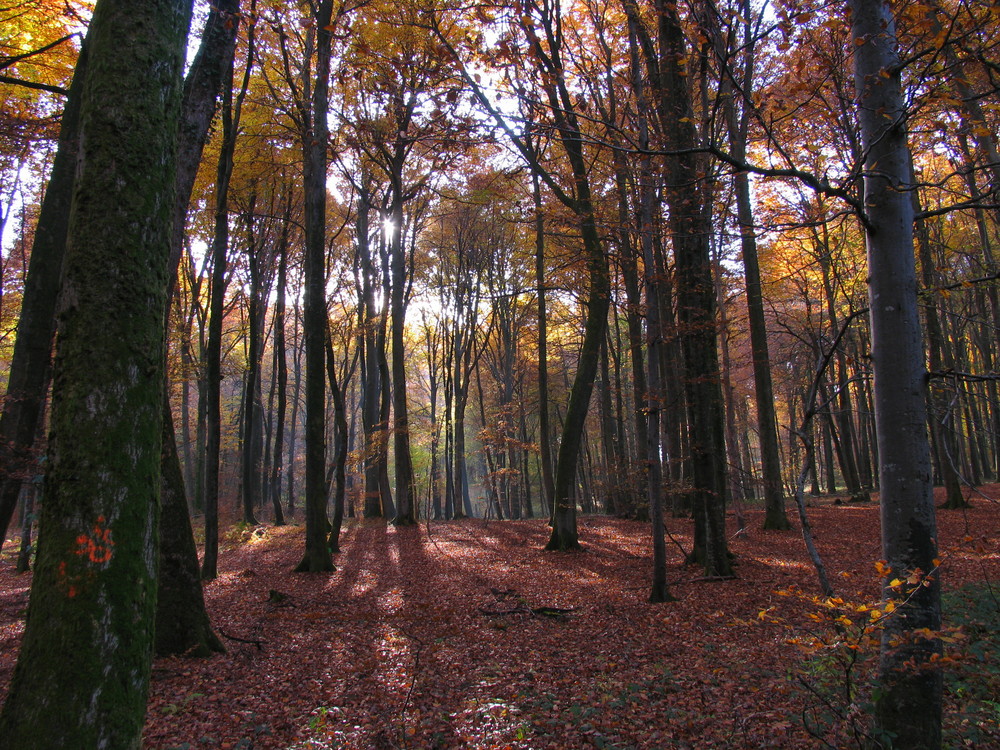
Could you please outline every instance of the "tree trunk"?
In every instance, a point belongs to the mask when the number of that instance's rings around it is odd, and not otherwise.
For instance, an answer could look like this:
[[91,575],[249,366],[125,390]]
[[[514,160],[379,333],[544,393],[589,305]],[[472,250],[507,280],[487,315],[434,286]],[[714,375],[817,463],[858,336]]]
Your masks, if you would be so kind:
[[273,317],[273,369],[277,384],[277,401],[275,418],[274,440],[272,453],[273,461],[271,468],[270,489],[275,525],[279,526],[285,523],[281,500],[283,448],[287,402],[287,370],[285,332],[285,308],[287,276],[288,246],[288,238],[290,215],[290,199],[286,206],[283,226],[278,248],[278,273],[275,309]]
[[535,259],[535,275],[538,311],[538,403],[539,437],[543,507],[553,508],[554,484],[552,469],[551,446],[549,416],[547,349],[547,322],[545,276],[545,238],[540,187],[538,175],[532,173],[532,190],[534,211]]
[[[929,660],[940,652],[940,641],[916,634],[920,629],[939,630],[941,623],[935,519],[932,491],[930,453],[927,435],[924,356],[917,303],[912,204],[906,190],[911,187],[903,100],[894,20],[889,4],[883,0],[851,0],[858,111],[865,151],[865,206],[875,410],[878,441],[883,555],[891,570],[882,595],[899,603],[895,614],[884,622],[879,672],[881,695],[875,708],[880,729],[892,733],[894,747],[938,749],[941,745],[942,674]],[[919,580],[898,590],[889,587],[889,577],[907,578],[913,574]]]
[[764,529],[788,530],[790,526],[785,507],[784,489],[782,482],[770,358],[764,314],[762,287],[754,229],[748,175],[739,171],[734,177],[745,279],[755,388],[757,419],[765,510]]
[[474,513],[472,508],[469,484],[468,466],[465,443],[465,416],[468,393],[467,382],[465,389],[455,397],[454,438],[454,449],[456,494],[454,512],[454,518],[474,517]]
[[82,89],[80,154],[69,224],[64,283],[59,304],[57,352],[54,367],[50,449],[40,527],[40,543],[26,626],[9,694],[0,717],[0,748],[87,747],[139,748],[151,667],[156,588],[166,291],[183,52],[191,2],[152,2],[138,15],[132,2],[99,0],[89,30],[89,65]]
[[229,183],[233,167],[233,154],[235,146],[235,131],[232,89],[233,69],[232,62],[223,84],[222,139],[216,177],[216,201],[212,248],[212,271],[210,307],[206,351],[206,446],[205,493],[205,538],[201,574],[203,580],[214,580],[217,576],[218,547],[219,483],[221,452],[221,370],[222,335],[229,235],[228,198]]
[[[645,393],[637,393],[636,398],[645,397],[644,418],[640,421],[645,428],[644,438],[646,471],[645,481],[653,539],[653,566],[652,583],[649,601],[655,603],[671,601],[675,599],[669,591],[667,581],[660,429],[660,415],[664,405],[661,389],[662,378],[661,365],[662,328],[659,315],[660,281],[654,256],[653,235],[653,171],[650,158],[644,154],[640,159],[638,220],[644,270],[644,285],[646,309],[646,341],[648,374],[641,379],[646,387]],[[633,84],[640,106],[638,115],[639,143],[646,150],[649,145],[648,123],[645,113],[648,109],[647,82],[643,79],[637,45],[635,19],[629,18],[629,42]]]
[[87,42],[85,41],[78,60],[62,117],[58,144],[49,181],[44,194],[34,235],[10,368],[7,391],[0,420],[0,474],[0,547],[4,541],[24,481],[37,470],[33,446],[47,387],[55,325],[56,304],[63,267],[79,140],[79,122],[82,88],[88,66]]
[[666,159],[665,197],[670,209],[670,223],[676,272],[677,313],[684,363],[684,388],[687,404],[695,521],[695,558],[703,565],[707,576],[731,576],[725,525],[726,480],[722,397],[719,379],[714,287],[712,276],[709,242],[710,231],[704,205],[704,171],[692,152],[697,145],[693,121],[691,97],[685,69],[686,45],[676,6],[657,0],[662,81],[660,108],[661,126],[668,135],[667,146],[674,153]]
[[[938,449],[939,465],[946,495],[943,507],[953,509],[970,507],[963,494],[957,470],[958,446],[946,420],[938,422],[937,413],[947,414],[947,392],[942,392],[936,384],[932,384],[927,393],[930,416],[929,426],[932,444],[936,443]],[[951,367],[941,326],[936,301],[933,296],[929,296],[924,303],[924,309],[929,367],[932,372],[940,372]],[[923,219],[917,219],[915,223],[915,236],[924,290],[932,290],[935,284],[934,263],[928,230]],[[915,189],[911,196],[914,213],[919,212],[919,197]],[[912,163],[910,167],[912,181]]]
[[328,95],[332,34],[332,0],[321,0],[316,13],[317,44],[315,85],[313,90],[311,126],[302,135],[304,183],[305,229],[304,271],[305,283],[303,328],[306,353],[305,439],[306,445],[305,496],[306,516],[306,540],[304,557],[296,568],[296,572],[321,572],[335,570],[327,542],[328,522],[326,513],[327,489],[325,478],[325,341],[327,322],[325,256],[326,186],[328,126]]
[[333,470],[335,483],[334,496],[334,510],[328,540],[328,546],[332,553],[339,553],[339,538],[343,522],[346,485],[346,470],[348,455],[348,425],[346,417],[346,407],[343,394],[349,377],[345,377],[343,384],[336,378],[336,361],[330,332],[327,328],[325,344],[327,367],[327,374],[334,407],[334,425],[335,429]]
[[403,239],[403,221],[402,198],[399,194],[402,178],[402,164],[394,176],[394,196],[391,210],[393,233],[390,241],[391,263],[391,346],[393,429],[393,444],[395,464],[396,506],[397,512],[392,522],[397,525],[408,525],[416,523],[415,508],[415,492],[409,430],[405,357],[405,328],[407,268],[406,251]]
[[584,339],[579,352],[578,365],[567,405],[555,472],[553,528],[546,549],[566,551],[579,548],[574,491],[579,455],[591,394],[598,370],[600,344],[605,334],[610,303],[610,281],[607,260],[603,250],[590,203],[590,194],[583,167],[582,152],[572,152],[578,164],[573,167],[577,182],[581,237],[588,268],[587,314],[584,329]]
[[[302,374],[302,345],[301,338],[294,343],[293,350],[294,383],[292,390],[292,409],[290,417],[289,442],[287,464],[287,503],[286,508],[289,515],[293,515],[295,510],[295,460],[297,448],[297,438],[299,419],[299,409]],[[300,337],[300,314],[297,300],[293,303],[294,319],[293,337]]]
[[244,378],[243,411],[240,460],[243,519],[244,523],[253,526],[257,525],[255,510],[260,499],[261,486],[263,442],[261,393],[260,389],[264,314],[264,294],[260,253],[253,227],[255,196],[251,196],[249,213],[245,218],[247,225],[247,262],[250,274],[250,285],[247,315],[248,333],[247,367]]
[[[224,649],[212,630],[206,610],[200,578],[198,558],[179,466],[173,421],[165,382],[163,405],[163,443],[161,451],[160,565],[156,619],[156,653],[161,654],[187,654],[205,656]],[[178,141],[177,170],[175,180],[174,212],[168,273],[168,316],[170,298],[174,293],[182,250],[186,214],[205,143],[224,77],[233,59],[237,29],[238,0],[225,0],[210,10],[198,52],[184,86]]]
[[160,560],[155,628],[155,651],[158,656],[173,655],[203,657],[226,650],[213,631],[205,607],[196,548],[187,505],[169,405],[164,403],[160,513],[161,517]]

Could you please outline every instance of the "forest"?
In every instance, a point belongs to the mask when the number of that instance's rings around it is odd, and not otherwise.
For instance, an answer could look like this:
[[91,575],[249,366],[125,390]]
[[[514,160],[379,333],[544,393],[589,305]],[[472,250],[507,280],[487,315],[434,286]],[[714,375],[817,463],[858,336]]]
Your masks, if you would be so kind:
[[[685,0],[489,0],[455,4],[432,0],[151,0],[140,15],[126,0],[22,0],[0,10],[0,543],[0,747],[695,747],[955,747],[995,742],[1000,676],[966,666],[993,660],[1000,468],[1000,266],[1000,9],[984,0]],[[245,723],[222,729],[235,704],[270,684],[297,713],[277,722],[256,702]],[[779,708],[730,686],[757,680],[772,686]],[[288,661],[301,646],[310,675]],[[733,663],[704,649],[714,638]],[[798,692],[781,687],[805,668]]]

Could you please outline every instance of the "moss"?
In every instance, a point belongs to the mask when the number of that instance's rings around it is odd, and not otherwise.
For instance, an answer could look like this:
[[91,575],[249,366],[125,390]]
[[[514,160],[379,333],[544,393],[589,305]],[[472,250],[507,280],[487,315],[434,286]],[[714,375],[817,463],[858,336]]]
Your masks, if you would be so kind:
[[147,3],[141,15],[125,0],[103,0],[97,5],[87,40],[90,66],[84,80],[81,110],[81,148],[70,220],[64,284],[59,310],[48,468],[39,528],[39,550],[25,633],[8,700],[0,717],[0,748],[138,748],[149,680],[155,600],[164,312],[181,61],[191,4],[178,0]]

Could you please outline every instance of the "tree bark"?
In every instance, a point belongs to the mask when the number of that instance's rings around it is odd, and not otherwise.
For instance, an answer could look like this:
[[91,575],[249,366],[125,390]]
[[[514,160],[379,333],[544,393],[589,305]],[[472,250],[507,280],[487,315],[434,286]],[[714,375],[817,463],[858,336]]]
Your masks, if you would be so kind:
[[915,585],[904,583],[901,591],[889,587],[887,578],[882,597],[899,601],[897,612],[884,623],[879,669],[881,695],[875,708],[880,729],[892,733],[894,747],[937,749],[941,746],[942,672],[928,662],[941,649],[939,640],[916,635],[915,631],[926,628],[933,632],[941,627],[940,593],[930,457],[926,418],[926,377],[916,290],[912,203],[906,191],[911,188],[901,71],[892,12],[886,0],[851,0],[855,80],[862,137],[865,148],[865,206],[875,410],[878,442],[883,554],[894,577],[919,579]]
[[62,117],[58,144],[50,177],[41,206],[34,236],[14,346],[6,395],[0,420],[0,466],[2,470],[0,489],[0,547],[4,541],[24,480],[36,471],[33,446],[47,387],[55,325],[55,313],[63,266],[79,140],[79,117],[83,81],[88,68],[86,40],[78,60]]
[[163,436],[161,463],[161,477],[159,571],[155,631],[155,651],[158,656],[173,655],[204,657],[226,650],[213,631],[206,611],[196,549],[174,437],[174,431],[169,404],[164,403]]
[[219,488],[221,449],[221,361],[223,321],[229,235],[228,198],[229,182],[233,167],[233,154],[235,143],[232,88],[233,68],[231,63],[223,85],[222,126],[222,141],[216,176],[216,199],[212,247],[212,271],[206,352],[206,425],[205,512],[205,538],[201,574],[203,580],[213,580],[217,577]]
[[303,327],[306,353],[305,361],[306,457],[305,485],[306,493],[306,547],[304,557],[296,568],[296,572],[321,572],[335,570],[327,542],[328,522],[326,513],[327,489],[325,478],[325,342],[327,313],[325,287],[325,264],[326,178],[328,129],[327,114],[332,32],[331,28],[332,0],[322,0],[315,14],[317,39],[315,84],[313,89],[311,126],[302,135],[305,205],[305,249],[304,253],[305,283]]
[[151,667],[156,590],[166,296],[184,41],[192,2],[162,0],[148,3],[138,15],[132,2],[99,0],[89,29],[89,62],[82,98],[80,151],[69,224],[64,285],[59,299],[57,351],[54,368],[49,460],[41,518],[39,551],[24,636],[9,695],[0,716],[0,747],[139,748]]
[[290,217],[290,199],[286,203],[283,226],[278,248],[278,273],[275,309],[273,317],[273,370],[277,385],[277,398],[273,450],[273,463],[271,467],[270,489],[275,526],[284,525],[285,521],[281,502],[282,470],[285,423],[287,407],[287,369],[285,335],[285,318],[289,227]]
[[538,174],[532,173],[532,190],[534,215],[535,263],[535,276],[538,311],[538,385],[539,457],[541,469],[543,508],[553,509],[554,483],[552,471],[551,444],[551,431],[549,421],[547,330],[546,290],[545,285],[545,239],[540,186]]

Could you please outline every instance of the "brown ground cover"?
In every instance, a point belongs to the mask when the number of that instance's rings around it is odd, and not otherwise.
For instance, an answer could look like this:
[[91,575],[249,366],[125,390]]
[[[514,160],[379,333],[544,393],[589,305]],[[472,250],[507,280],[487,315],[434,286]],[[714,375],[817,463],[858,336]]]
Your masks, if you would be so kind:
[[[817,744],[803,729],[799,716],[816,700],[794,677],[805,656],[787,641],[793,636],[830,630],[822,606],[809,599],[819,591],[799,532],[761,532],[762,514],[750,511],[747,534],[736,537],[733,517],[729,519],[739,578],[726,581],[703,581],[696,569],[682,566],[679,546],[671,545],[670,586],[677,603],[649,605],[650,545],[649,524],[598,517],[581,518],[582,553],[542,552],[549,531],[544,521],[423,523],[405,529],[368,522],[347,525],[334,574],[295,574],[290,571],[301,556],[303,529],[295,526],[247,530],[232,539],[220,559],[220,577],[205,588],[210,613],[229,650],[207,660],[164,658],[155,663],[145,737],[147,748],[606,748],[805,747]],[[877,599],[878,505],[822,505],[810,509],[817,543],[839,595],[851,603]],[[1000,506],[976,497],[972,510],[938,512],[944,586],[996,580],[1000,569]],[[14,545],[9,542],[0,560],[0,693],[10,680],[27,599],[30,576],[13,575]],[[670,520],[668,526],[680,547],[690,547],[690,522]],[[792,586],[802,595],[780,595]]]

